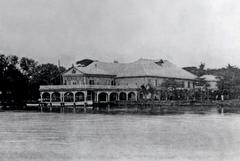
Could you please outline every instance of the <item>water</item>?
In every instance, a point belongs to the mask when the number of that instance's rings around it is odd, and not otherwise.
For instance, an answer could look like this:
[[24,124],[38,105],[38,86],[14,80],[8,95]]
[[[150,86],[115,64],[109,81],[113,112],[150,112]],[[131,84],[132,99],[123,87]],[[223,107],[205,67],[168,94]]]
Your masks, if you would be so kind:
[[123,161],[127,160],[136,161],[158,161],[156,160],[171,161],[236,161],[240,160],[240,115],[235,114],[223,115],[214,114],[202,115],[193,114],[156,116],[142,115],[113,115],[91,114],[72,114],[40,113],[4,112],[0,114],[0,161],[24,161],[28,160],[39,161],[69,161]]

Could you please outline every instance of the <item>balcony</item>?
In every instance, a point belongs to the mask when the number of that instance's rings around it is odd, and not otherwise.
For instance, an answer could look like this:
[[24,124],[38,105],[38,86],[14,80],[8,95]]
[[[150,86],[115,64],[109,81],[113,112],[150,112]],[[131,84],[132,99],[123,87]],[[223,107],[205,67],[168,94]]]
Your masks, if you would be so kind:
[[137,88],[137,86],[119,85],[114,85],[116,86],[110,85],[42,85],[39,90],[42,91],[51,91],[58,90],[56,91],[65,90],[84,90],[88,89],[93,90],[122,90],[126,89],[131,90],[136,90]]

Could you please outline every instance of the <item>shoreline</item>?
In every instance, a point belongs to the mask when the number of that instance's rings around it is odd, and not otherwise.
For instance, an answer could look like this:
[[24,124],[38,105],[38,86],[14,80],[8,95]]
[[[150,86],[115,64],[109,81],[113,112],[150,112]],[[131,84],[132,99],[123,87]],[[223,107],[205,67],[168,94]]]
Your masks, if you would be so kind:
[[157,115],[170,114],[178,114],[191,113],[195,114],[214,113],[240,113],[240,100],[210,101],[183,101],[180,100],[176,101],[149,101],[141,102],[143,101],[134,102],[102,103],[96,103],[92,105],[84,106],[39,106],[41,105],[35,106],[29,106],[13,108],[14,107],[2,108],[1,107],[0,112],[10,111],[41,112],[65,113],[91,113],[96,114],[94,113],[105,114],[144,114]]

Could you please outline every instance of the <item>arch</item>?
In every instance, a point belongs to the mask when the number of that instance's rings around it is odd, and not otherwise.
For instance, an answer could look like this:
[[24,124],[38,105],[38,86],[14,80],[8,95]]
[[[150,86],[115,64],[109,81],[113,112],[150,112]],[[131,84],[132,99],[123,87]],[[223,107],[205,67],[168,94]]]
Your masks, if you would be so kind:
[[127,94],[125,92],[121,92],[119,95],[119,100],[127,100]]
[[108,96],[108,94],[103,92],[99,94],[98,97],[98,101],[101,102],[107,102],[108,98],[107,100]]
[[77,92],[75,95],[75,100],[76,102],[80,102],[84,101],[84,93],[82,92]]
[[136,101],[136,94],[134,92],[130,92],[129,94],[128,92],[128,100],[134,101],[135,99]]
[[42,94],[42,98],[43,102],[50,102],[50,94],[51,93],[45,92]]
[[59,92],[56,92],[52,93],[52,102],[61,102],[60,93]]
[[118,97],[118,94],[114,92],[110,94],[110,101],[116,101]]
[[73,93],[71,92],[66,92],[64,95],[64,102],[73,102]]

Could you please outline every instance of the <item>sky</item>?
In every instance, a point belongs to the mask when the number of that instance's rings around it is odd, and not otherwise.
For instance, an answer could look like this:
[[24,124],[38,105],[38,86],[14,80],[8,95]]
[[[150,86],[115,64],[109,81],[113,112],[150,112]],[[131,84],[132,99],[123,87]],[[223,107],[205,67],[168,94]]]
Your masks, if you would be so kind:
[[240,67],[240,0],[0,0],[0,53],[8,55],[16,55],[20,57],[27,57],[35,59],[40,63],[44,63],[48,62],[57,64],[59,59],[63,66],[69,67],[78,60],[88,58],[96,60],[111,62],[115,60],[122,62],[131,62],[140,58],[157,59],[166,59],[180,66],[198,66],[202,61],[209,68],[225,67],[228,63]]

